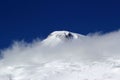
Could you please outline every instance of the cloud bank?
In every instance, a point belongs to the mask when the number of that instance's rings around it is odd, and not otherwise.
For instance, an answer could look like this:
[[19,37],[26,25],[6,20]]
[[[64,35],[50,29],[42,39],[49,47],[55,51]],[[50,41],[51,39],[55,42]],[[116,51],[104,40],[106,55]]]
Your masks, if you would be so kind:
[[63,44],[55,46],[56,47],[44,46],[43,45],[41,40],[37,40],[29,44],[23,41],[21,42],[16,42],[10,47],[6,49],[2,50],[1,54],[2,52],[3,59],[1,59],[2,66],[3,65],[14,65],[23,64],[36,63],[40,63],[57,60],[65,60],[72,61],[77,60],[75,61],[80,61],[89,60],[87,61],[96,60],[104,60],[110,58],[110,57],[115,58],[120,58],[120,30],[116,31],[104,34],[90,34],[85,36],[85,38],[74,40],[71,42],[64,42]]
[[53,46],[49,46],[44,45],[43,40],[35,40],[31,43],[27,43],[24,41],[18,41],[14,42],[14,44],[7,48],[1,51],[2,57],[0,60],[0,80],[62,80],[60,79],[67,80],[116,80],[120,80],[119,76],[120,76],[119,72],[120,72],[119,66],[120,62],[120,30],[116,31],[104,34],[98,34],[96,33],[85,35],[85,37],[70,41],[64,42],[60,44]]

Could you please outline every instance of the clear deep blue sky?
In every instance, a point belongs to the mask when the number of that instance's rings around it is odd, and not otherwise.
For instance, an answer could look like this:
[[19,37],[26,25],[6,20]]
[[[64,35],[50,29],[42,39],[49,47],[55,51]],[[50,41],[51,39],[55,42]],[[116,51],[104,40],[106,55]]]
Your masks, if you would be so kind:
[[100,31],[104,32],[108,32],[112,31],[117,30],[120,28],[120,2],[110,1],[97,1],[99,0],[94,1],[88,0],[90,1],[82,0],[84,1],[80,0],[0,0],[0,48],[4,48],[11,44],[13,41],[14,40],[20,40],[24,39],[24,40],[29,42],[33,40],[33,39],[37,37],[44,38],[51,32],[57,30],[67,30],[83,34],[87,34],[91,32],[96,32]]

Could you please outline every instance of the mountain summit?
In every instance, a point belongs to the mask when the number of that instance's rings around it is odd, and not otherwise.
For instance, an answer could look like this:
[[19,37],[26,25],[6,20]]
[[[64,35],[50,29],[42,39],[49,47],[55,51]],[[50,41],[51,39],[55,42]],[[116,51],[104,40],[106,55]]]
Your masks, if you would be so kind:
[[69,41],[81,38],[81,37],[85,37],[84,36],[79,34],[68,31],[55,31],[53,32],[49,35],[48,36],[44,41],[43,39],[43,43],[46,45],[50,45],[53,46],[58,44],[61,43],[68,41]]
[[65,40],[74,39],[78,39],[79,38],[79,34],[67,31],[55,31],[51,33],[48,37],[48,38],[52,37],[62,39],[60,40],[64,40],[67,39]]

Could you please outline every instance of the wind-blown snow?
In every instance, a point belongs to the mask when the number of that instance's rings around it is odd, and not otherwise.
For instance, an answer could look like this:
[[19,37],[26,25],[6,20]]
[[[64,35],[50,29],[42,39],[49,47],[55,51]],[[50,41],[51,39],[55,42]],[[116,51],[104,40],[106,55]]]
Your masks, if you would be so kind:
[[16,42],[10,47],[1,51],[1,53],[3,57],[0,61],[0,80],[120,80],[120,32],[119,30],[117,31],[105,34],[100,34],[82,35],[66,31],[60,31],[54,32],[44,40],[42,41],[39,40],[34,42],[30,44],[28,44],[24,42]]

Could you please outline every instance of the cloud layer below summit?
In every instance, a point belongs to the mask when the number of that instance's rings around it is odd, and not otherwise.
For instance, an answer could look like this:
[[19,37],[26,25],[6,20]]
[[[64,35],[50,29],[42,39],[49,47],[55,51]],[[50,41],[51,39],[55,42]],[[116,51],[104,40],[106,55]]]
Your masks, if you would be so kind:
[[42,41],[38,40],[33,42],[34,43],[28,44],[24,42],[16,42],[10,47],[4,50],[2,50],[3,59],[1,59],[1,66],[14,65],[30,64],[34,63],[33,64],[41,63],[58,60],[73,61],[86,61],[101,60],[105,60],[111,58],[120,58],[120,30],[112,32],[105,34],[95,34],[87,35],[83,38],[82,39],[80,38],[71,42],[65,42],[59,45],[53,47],[47,46],[43,46]]

